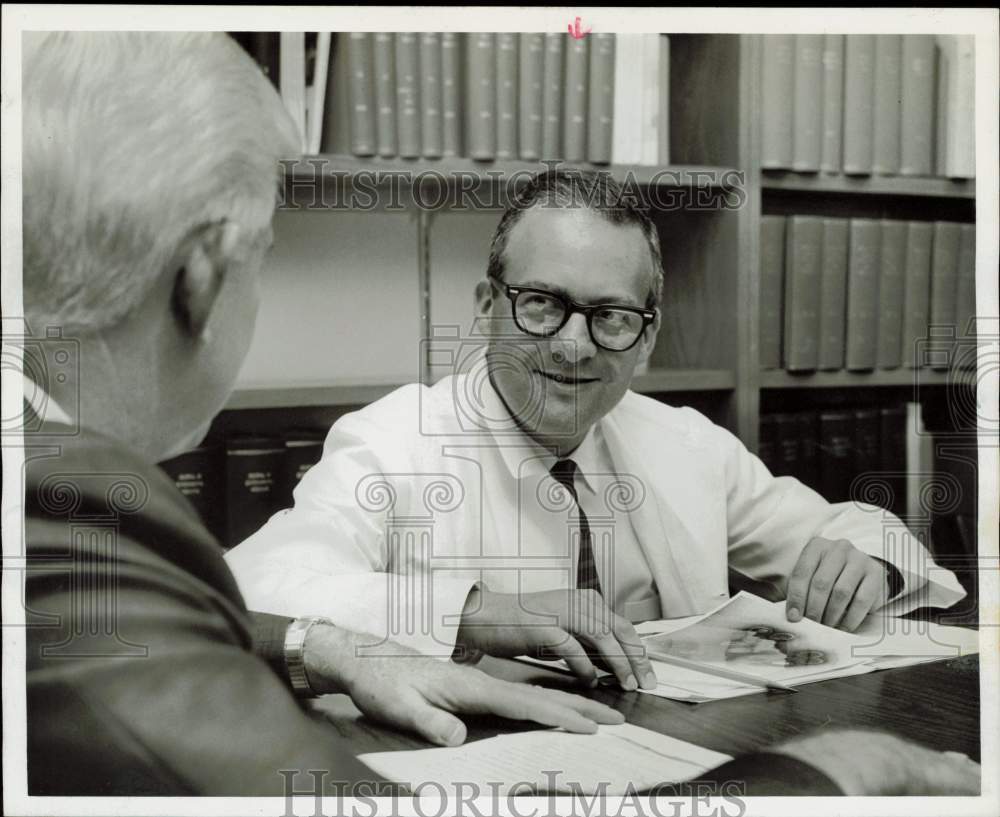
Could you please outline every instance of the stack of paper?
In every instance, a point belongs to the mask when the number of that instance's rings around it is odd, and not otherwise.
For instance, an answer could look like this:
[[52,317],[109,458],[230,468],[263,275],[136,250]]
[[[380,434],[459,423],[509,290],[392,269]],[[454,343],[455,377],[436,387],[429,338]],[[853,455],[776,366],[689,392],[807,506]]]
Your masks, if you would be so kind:
[[472,742],[457,747],[360,754],[359,759],[387,779],[407,785],[413,794],[450,794],[473,791],[500,797],[538,793],[550,793],[622,795],[639,792],[659,784],[688,780],[733,758],[729,756],[629,724],[600,726],[597,733],[590,735],[575,734],[553,729],[502,735]]

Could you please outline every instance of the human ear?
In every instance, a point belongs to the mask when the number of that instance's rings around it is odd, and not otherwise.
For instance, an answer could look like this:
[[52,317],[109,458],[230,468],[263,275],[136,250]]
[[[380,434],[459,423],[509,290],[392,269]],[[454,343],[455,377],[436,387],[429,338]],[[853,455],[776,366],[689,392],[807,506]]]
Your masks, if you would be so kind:
[[171,307],[172,313],[182,333],[193,339],[204,339],[211,316],[218,303],[219,294],[227,276],[237,272],[245,259],[245,252],[243,230],[233,222],[223,221],[198,226],[192,229],[182,242],[171,266],[175,271]]
[[486,318],[490,317],[494,301],[494,287],[488,279],[484,279],[477,284],[475,290],[475,312],[477,318]]

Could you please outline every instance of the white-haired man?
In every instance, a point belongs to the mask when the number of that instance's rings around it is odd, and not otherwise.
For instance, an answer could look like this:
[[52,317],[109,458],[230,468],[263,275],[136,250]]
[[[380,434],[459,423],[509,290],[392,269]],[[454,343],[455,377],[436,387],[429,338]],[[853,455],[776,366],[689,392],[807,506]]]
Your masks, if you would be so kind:
[[[313,785],[307,770],[327,770],[331,782],[373,779],[343,740],[305,715],[279,676],[299,692],[348,691],[363,711],[443,745],[465,740],[465,725],[453,713],[490,713],[583,731],[623,720],[619,713],[583,697],[499,681],[472,669],[394,649],[392,658],[356,654],[356,635],[325,623],[249,616],[217,545],[155,463],[198,441],[230,392],[254,328],[259,270],[269,244],[279,158],[295,153],[295,133],[277,95],[250,59],[224,34],[126,33],[26,34],[23,76],[24,290],[26,317],[42,355],[56,343],[49,377],[28,382],[26,522],[28,635],[27,676],[29,793],[36,794],[281,794],[284,770],[300,770],[299,789]],[[48,327],[59,328],[61,339],[45,338]]]

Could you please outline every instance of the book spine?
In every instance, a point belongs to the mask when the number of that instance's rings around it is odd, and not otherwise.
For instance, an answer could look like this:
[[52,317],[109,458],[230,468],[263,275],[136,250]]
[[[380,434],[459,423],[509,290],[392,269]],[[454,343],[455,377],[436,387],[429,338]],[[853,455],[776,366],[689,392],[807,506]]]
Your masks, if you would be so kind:
[[294,490],[305,474],[321,459],[325,435],[320,433],[289,434],[284,441],[285,451],[279,477],[275,487],[276,503],[277,507],[288,507],[293,504]]
[[375,116],[372,43],[372,34],[353,32],[349,34],[348,49],[349,90],[351,114],[351,152],[357,156],[370,156],[375,154]]
[[544,35],[537,33],[524,33],[519,35],[519,95],[520,107],[519,130],[519,155],[521,159],[533,161],[540,159],[542,154],[542,118],[543,78],[545,46]]
[[[974,320],[976,313],[976,271],[975,267],[976,241],[976,228],[974,224],[962,224],[960,228],[959,253],[957,275],[956,316],[958,337],[972,337],[976,335]],[[975,365],[975,357],[962,355],[962,363]]]
[[221,542],[225,535],[223,514],[224,478],[221,460],[221,448],[214,445],[204,445],[160,463],[159,467],[170,477],[178,491],[187,499],[207,529]]
[[853,447],[855,443],[853,431],[854,414],[852,410],[820,411],[818,420],[820,453],[819,470],[819,493],[830,502],[845,502],[849,497],[854,465]]
[[880,470],[883,476],[883,481],[888,491],[886,506],[894,514],[901,516],[906,513],[906,474],[907,468],[906,433],[907,415],[905,405],[889,407],[881,407],[880,412]]
[[395,71],[395,52],[392,34],[382,32],[373,34],[373,57],[375,80],[376,129],[377,154],[382,157],[395,157],[397,153],[396,84]]
[[848,223],[846,219],[836,218],[824,218],[823,223],[822,256],[821,264],[818,368],[822,370],[839,370],[843,368],[845,355],[845,321],[848,254]]
[[761,217],[761,265],[759,342],[760,346],[760,364],[763,369],[779,369],[781,364],[785,245],[785,220],[783,216],[766,215]]
[[949,87],[951,67],[948,52],[952,41],[947,37],[937,36],[935,48],[936,90],[934,105],[935,114],[934,175],[947,176],[946,158],[948,143],[949,117]]
[[796,414],[783,412],[772,415],[772,420],[775,426],[775,468],[774,472],[775,476],[786,476],[798,478],[801,466],[800,457],[801,450],[798,418]]
[[302,152],[307,151],[305,112],[306,102],[305,79],[306,64],[305,49],[305,34],[301,32],[281,32],[280,37],[280,66],[279,73],[280,95],[290,116],[296,127]]
[[875,174],[894,175],[899,172],[900,158],[901,80],[902,37],[898,35],[878,35],[876,39],[874,92],[872,169]]
[[641,160],[641,90],[639,81],[642,34],[616,34],[612,127],[612,164],[639,164]]
[[317,36],[316,53],[313,74],[313,81],[311,95],[310,113],[308,123],[307,152],[311,155],[319,154],[321,148],[322,132],[322,126],[325,119],[325,113],[327,81],[329,70],[332,36],[331,32],[319,32]]
[[340,155],[349,155],[351,151],[351,116],[349,96],[348,34],[339,32],[332,42],[333,56],[327,78],[326,103],[324,107],[324,117],[321,142],[321,152],[325,154]]
[[565,34],[545,34],[545,49],[543,67],[544,74],[542,156],[542,160],[557,160],[562,158],[562,141],[563,54]]
[[494,160],[496,152],[496,85],[495,80],[496,62],[495,35],[490,33],[473,33],[467,35],[466,72],[468,109],[467,114],[468,156],[478,160]]
[[608,164],[611,160],[612,121],[613,109],[615,52],[615,38],[613,34],[594,34],[590,51],[589,85],[587,104],[588,117],[587,124],[587,161],[597,164]]
[[784,305],[784,364],[787,371],[806,371],[816,369],[818,361],[818,339],[822,234],[823,223],[821,218],[813,216],[788,216],[786,228],[786,263]]
[[660,71],[660,52],[658,34],[642,34],[642,77],[641,81],[642,97],[642,114],[640,136],[640,163],[650,167],[657,163],[659,152],[659,140],[658,131],[660,114],[659,109],[661,72]]
[[565,80],[563,106],[563,158],[568,162],[583,162],[586,156],[587,98],[589,37],[578,39],[573,38],[566,48],[565,57]]
[[827,33],[824,37],[823,56],[822,131],[820,170],[830,173],[837,173],[841,172],[844,86],[844,35]]
[[420,34],[419,45],[421,127],[422,153],[425,158],[440,158],[443,154],[443,122],[442,109],[443,101],[442,72],[442,53],[440,35],[432,31]]
[[793,65],[795,49],[794,35],[772,35],[767,37],[761,60],[761,89],[762,99],[761,122],[761,166],[765,169],[786,169],[792,165],[792,106],[794,98],[794,84]]
[[843,139],[843,173],[848,174],[870,174],[872,170],[873,152],[873,136],[875,35],[851,34],[846,36],[845,52],[844,128]]
[[514,159],[517,155],[518,105],[517,64],[518,60],[517,45],[517,35],[510,33],[497,33],[496,38],[496,158],[501,159]]
[[800,444],[800,463],[798,478],[802,483],[814,490],[818,490],[819,482],[819,471],[820,451],[818,429],[818,417],[815,411],[798,412],[798,433]]
[[846,336],[846,367],[850,370],[872,370],[876,364],[877,341],[880,226],[876,219],[851,219],[849,229],[848,293]]
[[254,438],[226,440],[226,499],[227,543],[229,547],[234,547],[256,532],[278,508],[275,484],[280,472],[285,451],[283,443],[279,440]]
[[420,65],[417,37],[415,33],[403,32],[395,34],[397,140],[399,157],[408,158],[417,158],[421,157],[420,107],[418,78]]
[[[880,410],[876,409],[855,409],[854,414],[854,429],[855,433],[853,479],[864,475],[875,475],[880,471],[881,457],[881,446],[880,437],[881,423]],[[865,498],[856,486],[850,493],[851,500],[863,502]]]
[[797,171],[819,171],[822,141],[823,114],[822,95],[824,83],[822,58],[824,41],[824,35],[795,35],[793,122],[793,143],[792,168]]
[[974,35],[951,35],[952,45],[948,50],[949,59],[947,113],[948,135],[945,156],[945,175],[951,178],[975,178],[975,117],[974,113],[975,83]]
[[461,154],[461,65],[460,39],[458,34],[446,32],[440,35],[442,58],[442,154],[446,157],[454,157]]
[[902,323],[907,225],[905,221],[884,219],[881,224],[880,267],[879,292],[880,318],[878,329],[878,344],[877,367],[881,369],[898,368],[902,363]]
[[903,35],[901,74],[900,159],[900,174],[911,176],[930,176],[933,171],[934,98],[935,90],[935,44],[933,35]]
[[929,320],[930,278],[932,255],[933,225],[929,222],[909,221],[907,225],[905,272],[904,276],[903,341],[903,364],[911,368],[919,368],[922,364],[918,343],[927,336]]
[[[950,222],[938,221],[934,226],[931,274],[930,325],[944,331],[956,331],[956,322],[957,275],[960,235],[960,224]],[[944,358],[936,356],[932,368],[947,368],[948,364]],[[952,344],[946,342],[950,352]]]
[[658,139],[658,165],[663,166],[670,165],[670,141],[669,137],[670,119],[670,43],[669,36],[662,33],[659,37],[660,47],[660,64],[659,83],[660,87],[659,108]]

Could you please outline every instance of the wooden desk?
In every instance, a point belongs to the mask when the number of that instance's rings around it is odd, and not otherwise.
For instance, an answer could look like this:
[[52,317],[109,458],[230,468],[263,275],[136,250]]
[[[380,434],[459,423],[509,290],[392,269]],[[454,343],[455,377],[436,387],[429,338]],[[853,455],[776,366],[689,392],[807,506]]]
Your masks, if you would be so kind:
[[[631,723],[735,756],[802,734],[832,728],[867,728],[883,730],[939,750],[960,751],[980,761],[979,656],[961,658],[843,678],[803,686],[798,693],[764,693],[694,705],[635,692],[627,693],[607,687],[584,692],[622,712]],[[337,730],[356,743],[359,753],[427,746],[418,739],[370,724],[357,716],[357,711],[345,696],[327,696],[316,705],[329,716]],[[545,668],[486,657],[479,667],[500,677],[581,691],[568,676]],[[466,719],[470,741],[506,732],[539,727],[492,718]]]

